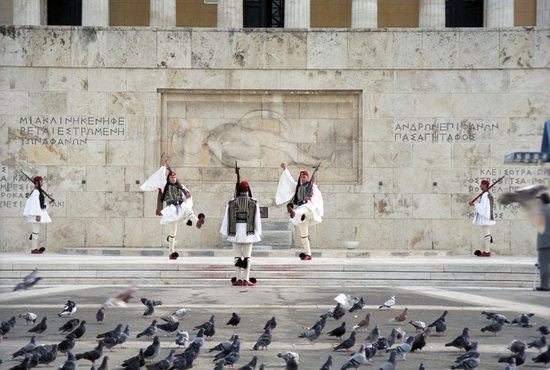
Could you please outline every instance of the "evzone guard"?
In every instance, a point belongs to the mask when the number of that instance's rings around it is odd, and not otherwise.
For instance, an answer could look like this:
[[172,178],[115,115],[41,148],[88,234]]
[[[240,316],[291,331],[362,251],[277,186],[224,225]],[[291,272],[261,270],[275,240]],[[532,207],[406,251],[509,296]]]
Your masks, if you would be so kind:
[[47,211],[48,206],[46,202],[46,197],[50,198],[50,202],[54,202],[54,199],[45,192],[42,187],[45,180],[40,176],[36,176],[31,180],[30,177],[23,173],[26,177],[33,182],[34,188],[27,199],[23,213],[23,216],[26,217],[28,222],[32,224],[32,231],[29,238],[31,241],[31,254],[40,254],[44,252],[46,248],[42,247],[38,248],[38,242],[40,230],[40,225],[51,223],[52,221]]
[[491,226],[495,225],[494,214],[494,200],[489,190],[492,186],[488,180],[484,179],[480,182],[480,186],[482,193],[468,204],[475,207],[475,213],[472,222],[475,225],[481,226],[483,231],[484,236],[483,251],[477,250],[473,253],[479,257],[491,257],[490,246],[493,242],[493,238],[491,232]]
[[248,181],[244,180],[240,181],[239,167],[235,163],[235,170],[237,175],[237,179],[234,198],[228,202],[220,230],[221,235],[227,238],[228,241],[232,243],[234,252],[235,275],[231,280],[232,286],[254,286],[256,283],[256,278],[250,277],[251,265],[251,256],[253,243],[261,241],[262,228],[260,211],[258,201],[252,197],[252,193]]
[[294,180],[285,163],[281,163],[280,167],[284,170],[279,180],[275,200],[277,205],[289,202],[287,205],[287,210],[290,216],[290,221],[299,232],[302,248],[305,250],[299,256],[301,260],[312,260],[312,255],[310,245],[309,230],[309,226],[321,223],[324,212],[324,208],[322,195],[319,189],[315,183],[316,175],[319,165],[315,169],[310,180],[309,173],[305,170],[300,171],[300,175],[298,181]]
[[205,221],[205,216],[202,212],[197,216],[193,210],[192,194],[185,186],[180,183],[175,172],[170,167],[167,161],[164,161],[162,166],[150,177],[146,181],[140,188],[143,191],[151,191],[158,190],[157,209],[156,213],[161,217],[160,224],[164,225],[167,224],[170,228],[170,233],[166,239],[170,246],[171,253],[169,259],[176,259],[180,256],[175,250],[178,223],[185,222],[187,226],[191,226],[195,225],[197,229],[200,229]]

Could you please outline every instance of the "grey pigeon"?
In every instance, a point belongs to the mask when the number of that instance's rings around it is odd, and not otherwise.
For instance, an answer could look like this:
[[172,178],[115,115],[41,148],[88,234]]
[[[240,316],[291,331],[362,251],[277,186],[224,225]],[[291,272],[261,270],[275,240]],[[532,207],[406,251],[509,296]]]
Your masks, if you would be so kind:
[[481,328],[481,332],[485,332],[487,331],[493,333],[495,334],[493,335],[498,335],[498,331],[499,332],[502,330],[503,326],[501,323],[497,322],[493,322],[493,323],[486,325],[485,327]]
[[286,352],[282,353],[278,353],[277,356],[285,360],[286,366],[285,365],[285,370],[297,370],[299,365],[299,356],[297,353],[293,352]]
[[102,362],[98,368],[96,369],[99,370],[108,370],[108,366],[109,356],[104,356]]
[[213,370],[223,370],[225,366],[225,362],[224,359],[221,359],[217,361]]
[[63,352],[61,353],[66,353],[70,351],[74,348],[75,342],[75,335],[70,333],[67,337],[58,344],[58,351]]
[[262,349],[267,349],[272,340],[271,328],[269,327],[264,330],[264,333],[262,333],[253,347],[254,350]]
[[[73,334],[74,334],[76,339],[78,339],[82,337],[85,334],[86,330],[86,320],[82,320],[78,326],[68,335]],[[68,337],[67,335],[66,338]]]
[[58,329],[58,331],[63,332],[70,332],[74,330],[79,324],[80,323],[80,319],[76,318],[74,318],[67,321],[67,322]]
[[161,319],[167,322],[174,322],[179,321],[179,320],[184,318],[186,314],[190,311],[190,308],[181,308],[177,310],[176,310],[170,314],[171,315],[161,317]]
[[320,369],[318,370],[330,370],[332,366],[332,355],[329,355],[327,359]]
[[543,335],[547,335],[550,334],[550,329],[548,325],[543,325],[536,329]]
[[479,354],[478,352],[472,357],[468,357],[456,364],[451,366],[451,369],[471,369],[476,368],[479,364],[480,360],[479,358]]
[[540,351],[542,351],[542,348],[546,346],[547,342],[546,343],[546,338],[543,334],[541,337],[527,344],[528,348],[532,348],[532,347],[536,348]]
[[498,360],[499,363],[509,363],[510,359],[513,357],[515,358],[516,364],[517,365],[519,366],[524,364],[526,359],[526,352],[525,348],[524,348],[519,351],[519,352],[506,357],[500,357]]
[[222,341],[212,348],[208,350],[209,354],[211,352],[217,351],[217,352],[226,350],[227,349],[232,345],[234,341],[237,336],[234,334],[227,340]]
[[66,316],[70,316],[74,314],[77,310],[77,306],[75,302],[70,300],[68,300],[64,307],[62,311],[58,313],[58,316],[62,317]]
[[305,331],[301,333],[298,337],[301,338],[305,338],[312,342],[316,341],[319,337],[321,333],[321,327],[318,325],[314,325],[312,328]]
[[459,349],[463,349],[466,344],[468,343],[469,339],[469,328],[465,327],[463,330],[462,334],[457,337],[452,341],[450,342],[445,344],[445,347],[451,347],[449,346],[455,347]]
[[36,344],[36,335],[33,335],[30,341],[18,350],[12,354],[12,358],[15,358],[24,355],[24,354],[29,352],[34,349],[37,345]]
[[353,303],[352,307],[350,307],[349,312],[354,312],[358,310],[362,310],[365,304],[363,297],[361,297]]
[[62,363],[58,366],[57,370],[75,370],[77,369],[77,365],[75,357],[70,351],[67,351],[67,360]]
[[418,370],[426,370],[423,363],[421,362],[419,366]]
[[187,331],[183,330],[179,330],[176,334],[176,336],[175,343],[179,346],[185,346],[186,343],[189,339],[189,334]]
[[[9,370],[27,370],[31,368],[31,364],[30,366],[31,361],[31,357],[25,357],[22,362],[10,368]],[[36,366],[35,364],[34,366]]]
[[96,320],[99,324],[99,322],[103,322],[105,318],[105,307],[100,307],[98,311],[96,313]]
[[155,307],[155,306],[162,305],[162,301],[150,300],[146,298],[141,298],[140,300],[146,307],[145,312],[144,310],[143,316],[150,316],[154,313]]
[[156,363],[148,365],[145,367],[149,370],[169,370],[172,366],[174,358],[174,355],[176,351],[175,349],[171,349],[168,356],[160,361]]
[[160,324],[157,325],[157,328],[162,330],[166,332],[168,334],[167,335],[172,333],[178,329],[180,323],[179,322],[168,322]]
[[395,344],[398,332],[397,332],[396,328],[393,328],[389,336],[386,337],[388,348],[390,348]]
[[144,365],[145,363],[144,351],[143,348],[141,348],[138,355],[127,359],[123,361],[121,365],[123,368],[138,369]]
[[153,359],[159,354],[160,350],[160,344],[159,337],[155,336],[152,343],[145,349],[144,354],[144,358],[147,360],[151,360]]
[[266,324],[264,325],[264,329],[269,326],[272,330],[276,328],[277,325],[276,318],[274,315],[271,319],[267,320]]
[[540,354],[531,360],[536,363],[542,363],[546,365],[549,363],[550,363],[550,346],[549,346],[546,351]]
[[348,369],[353,368],[357,369],[360,365],[367,364],[368,362],[365,352],[365,348],[366,348],[364,344],[362,344],[359,351],[351,355],[348,360],[344,363],[340,369],[340,370],[344,370]]
[[327,335],[332,336],[336,336],[334,337],[341,338],[346,332],[346,322],[343,322],[340,326],[327,333]]
[[426,329],[426,326],[425,322],[418,320],[410,320],[409,323],[418,331],[422,331]]
[[215,315],[211,315],[210,319],[200,325],[194,327],[194,331],[202,328],[204,331],[204,336],[207,337],[212,337],[215,333]]
[[444,333],[445,332],[447,328],[445,323],[448,312],[449,311],[445,310],[440,317],[439,317],[434,321],[431,324],[427,325],[427,329],[428,328],[436,327],[436,332],[440,335]]
[[28,325],[30,323],[35,323],[37,318],[37,315],[31,312],[25,312],[27,313],[19,314],[18,317],[24,319]]
[[237,313],[233,312],[231,317],[227,323],[225,324],[228,325],[235,327],[239,324],[241,319],[239,315]]
[[397,355],[401,355],[404,361],[406,359],[406,355],[410,352],[412,347],[412,343],[415,337],[413,336],[409,336],[406,341],[406,342],[399,344],[399,345],[392,349],[386,350],[387,351],[392,351],[396,353]]
[[39,270],[35,269],[30,273],[24,277],[22,282],[17,284],[14,288],[13,291],[24,290],[28,289],[34,286],[37,282],[41,280],[42,278],[38,276],[38,271]]
[[14,327],[16,323],[16,319],[15,316],[12,316],[9,320],[3,321],[0,324],[0,338],[4,336]]
[[149,338],[155,335],[157,331],[157,320],[153,320],[149,326],[147,327],[141,332],[137,334],[136,338],[139,338],[143,336],[147,336]]
[[32,328],[28,330],[28,332],[32,332],[38,334],[38,335],[44,333],[47,329],[48,325],[47,324],[47,318],[48,317],[44,316],[41,321],[37,325]]
[[38,364],[43,364],[48,365],[56,359],[57,355],[57,344],[56,344],[51,345],[39,346],[32,350],[33,353],[38,354]]
[[130,335],[130,325],[126,325],[125,329],[118,335],[117,340],[117,344],[123,347],[123,345],[128,339]]
[[390,354],[390,356],[386,362],[378,369],[381,370],[395,370],[395,366],[396,360],[395,362],[396,352],[394,351],[393,350]]
[[233,352],[240,352],[240,339],[238,335],[234,335],[233,338],[234,338],[230,346],[215,355],[214,360],[216,361],[220,359],[225,358],[231,354]]
[[517,324],[521,326],[522,327],[529,327],[531,326],[530,322],[530,318],[534,316],[534,313],[524,313],[516,316],[511,322],[513,324]]
[[481,314],[485,315],[487,319],[489,319],[493,321],[494,322],[499,322],[502,324],[506,323],[509,324],[511,323],[506,316],[499,313],[493,312],[482,311]]
[[372,342],[376,342],[378,340],[380,333],[377,325],[371,331],[368,336],[367,335],[366,341]]
[[340,349],[343,349],[347,351],[350,351],[353,346],[355,345],[356,339],[356,332],[352,331],[349,337],[343,341],[335,347],[334,347],[333,351],[336,351]]
[[338,320],[344,316],[346,312],[346,311],[342,305],[341,303],[337,303],[337,305],[331,309],[326,312],[327,316],[336,320]]
[[100,341],[97,346],[92,350],[84,352],[85,353],[76,354],[75,358],[77,359],[75,360],[84,359],[88,360],[93,363],[101,357],[103,352],[104,344]]
[[257,356],[253,356],[253,357],[249,363],[243,366],[236,370],[254,370],[256,367],[258,358]]
[[235,363],[240,359],[240,340],[236,340],[234,345],[231,348],[231,352],[228,354],[223,358],[225,363],[225,365],[229,365],[233,368]]
[[396,300],[395,296],[391,296],[388,300],[386,300],[383,304],[378,307],[380,308],[390,308],[394,305],[396,304]]
[[521,351],[522,349],[525,350],[527,345],[527,343],[523,341],[514,339],[514,340],[511,341],[507,347],[512,353],[517,353]]
[[117,337],[121,333],[122,329],[122,324],[117,324],[117,326],[113,329],[109,331],[102,333],[96,335],[96,338]]
[[516,362],[515,358],[512,357],[504,370],[517,370]]

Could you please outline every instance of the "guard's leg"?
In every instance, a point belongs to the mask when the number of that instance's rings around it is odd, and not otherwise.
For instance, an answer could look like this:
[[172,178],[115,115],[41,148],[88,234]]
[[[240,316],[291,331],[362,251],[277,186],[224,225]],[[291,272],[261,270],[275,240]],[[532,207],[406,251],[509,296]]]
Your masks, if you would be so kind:
[[309,235],[309,224],[308,222],[304,222],[297,225],[296,226],[299,232],[301,245],[304,250],[303,254],[300,254],[300,258],[303,260],[310,260],[311,258],[311,253]]
[[31,244],[31,253],[38,253],[38,241],[39,237],[40,225],[39,223],[32,223],[32,232],[30,236]]
[[250,243],[246,244],[241,244],[242,248],[242,254],[244,262],[243,264],[244,270],[243,285],[252,286],[256,285],[256,279],[254,278],[250,278],[251,264],[251,259],[252,245],[253,244]]
[[178,222],[176,221],[169,224],[170,229],[170,233],[166,240],[170,243],[171,257],[175,252],[176,237],[177,231]]
[[540,287],[543,289],[550,289],[550,249],[538,249],[538,261],[540,272]]
[[242,284],[242,268],[241,268],[243,261],[241,257],[242,254],[241,249],[241,244],[239,243],[232,243],[233,245],[234,255],[235,277],[231,279],[233,287],[234,286],[241,286]]
[[486,256],[490,256],[490,246],[493,242],[493,239],[490,226],[486,225],[483,226],[484,240],[484,252]]

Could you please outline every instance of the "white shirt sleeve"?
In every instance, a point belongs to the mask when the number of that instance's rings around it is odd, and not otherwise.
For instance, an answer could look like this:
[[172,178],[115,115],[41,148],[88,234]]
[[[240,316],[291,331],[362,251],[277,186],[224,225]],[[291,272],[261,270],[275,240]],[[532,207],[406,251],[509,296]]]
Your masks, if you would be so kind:
[[281,175],[278,185],[275,200],[276,204],[279,205],[287,202],[291,200],[294,195],[296,188],[297,183],[294,179],[290,173],[288,169],[285,169]]

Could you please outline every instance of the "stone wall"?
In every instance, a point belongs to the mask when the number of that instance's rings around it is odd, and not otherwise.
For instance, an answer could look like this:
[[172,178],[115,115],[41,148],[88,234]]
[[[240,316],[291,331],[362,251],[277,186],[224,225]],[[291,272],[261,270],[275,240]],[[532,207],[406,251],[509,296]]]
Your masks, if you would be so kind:
[[[53,250],[70,246],[159,247],[167,234],[154,215],[155,194],[139,192],[139,186],[167,157],[194,195],[195,209],[207,213],[208,221],[203,231],[182,231],[181,245],[211,247],[220,245],[219,229],[222,213],[234,187],[233,161],[237,159],[260,204],[269,208],[269,220],[285,220],[285,208],[273,205],[281,161],[288,161],[292,174],[321,161],[318,180],[325,199],[326,213],[323,224],[312,228],[312,245],[341,248],[343,240],[357,239],[365,249],[442,249],[465,253],[480,247],[481,232],[470,224],[468,200],[477,195],[479,179],[506,177],[494,194],[530,184],[550,181],[550,167],[503,164],[503,155],[515,151],[539,151],[544,120],[550,119],[550,29],[341,30],[303,30],[223,31],[211,29],[166,30],[121,28],[21,27],[1,26],[0,39],[0,251],[27,250],[29,227],[20,215],[30,184],[20,176],[20,170],[46,176],[46,189],[56,197],[44,242]],[[498,207],[494,250],[502,254],[534,254],[534,232],[519,209]]]

